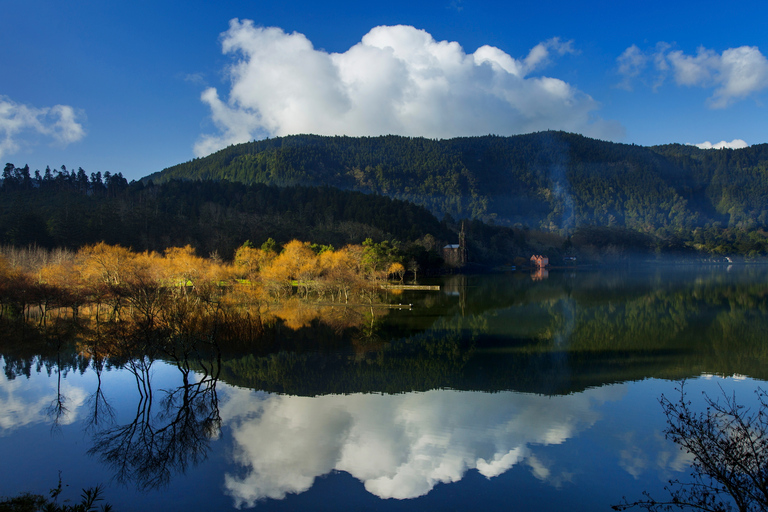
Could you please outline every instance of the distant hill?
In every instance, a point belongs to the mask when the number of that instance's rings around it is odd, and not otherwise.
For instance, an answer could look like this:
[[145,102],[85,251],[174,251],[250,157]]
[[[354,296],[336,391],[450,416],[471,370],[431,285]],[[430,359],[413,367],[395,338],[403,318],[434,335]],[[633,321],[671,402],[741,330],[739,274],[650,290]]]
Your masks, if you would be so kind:
[[194,180],[226,180],[251,184],[327,186],[388,196],[425,206],[438,217],[473,218],[505,225],[520,225],[551,230],[570,229],[582,226],[612,226],[656,234],[691,232],[696,227],[710,225],[751,229],[768,225],[768,143],[737,150],[705,150],[677,144],[649,147],[606,142],[568,133],[551,131],[508,137],[491,136],[437,140],[392,136],[370,137],[329,137],[310,135],[287,136],[231,146],[209,156],[168,168],[143,179],[157,183],[173,179]]

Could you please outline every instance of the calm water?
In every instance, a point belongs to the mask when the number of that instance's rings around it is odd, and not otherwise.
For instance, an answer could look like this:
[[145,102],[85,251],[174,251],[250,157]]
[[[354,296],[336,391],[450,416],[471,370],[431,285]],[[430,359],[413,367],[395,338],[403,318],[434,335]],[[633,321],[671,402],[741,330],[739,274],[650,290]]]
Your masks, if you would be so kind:
[[328,326],[315,317],[277,321],[258,346],[210,344],[181,358],[136,358],[96,369],[70,345],[37,351],[0,340],[3,372],[0,378],[0,496],[27,491],[45,494],[61,477],[69,497],[76,498],[81,487],[106,484],[105,498],[120,510],[220,510],[255,507],[262,510],[608,510],[624,496],[638,498],[644,489],[661,496],[667,479],[686,477],[690,460],[664,437],[665,418],[657,401],[662,393],[673,396],[681,378],[695,403],[703,390],[715,395],[723,388],[747,404],[754,400],[752,391],[768,378],[768,269],[761,267],[670,267],[648,271],[554,272],[534,279],[528,274],[446,278],[439,292],[410,292],[390,296],[387,302],[413,304],[412,310],[377,309],[360,321]]

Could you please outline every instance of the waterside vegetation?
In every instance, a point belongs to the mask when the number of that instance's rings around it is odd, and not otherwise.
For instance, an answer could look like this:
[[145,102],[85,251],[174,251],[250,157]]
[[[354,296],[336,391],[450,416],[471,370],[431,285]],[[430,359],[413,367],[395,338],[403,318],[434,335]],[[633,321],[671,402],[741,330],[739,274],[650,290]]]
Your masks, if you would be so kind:
[[397,248],[388,242],[376,243],[368,239],[361,245],[347,245],[340,249],[292,240],[277,253],[274,241],[270,239],[257,249],[247,242],[238,248],[230,264],[216,257],[204,258],[197,255],[191,246],[167,248],[163,254],[149,252],[137,253],[120,246],[100,243],[73,251],[29,248],[23,251],[7,246],[0,257],[0,318],[35,319],[39,325],[64,317],[75,319],[87,308],[97,323],[104,321],[119,321],[128,311],[137,324],[153,328],[190,306],[201,306],[213,313],[229,314],[235,310],[242,314],[258,316],[270,308],[282,309],[281,305],[292,298],[331,304],[357,304],[372,305],[378,302],[381,285],[390,276],[402,280],[405,272]]

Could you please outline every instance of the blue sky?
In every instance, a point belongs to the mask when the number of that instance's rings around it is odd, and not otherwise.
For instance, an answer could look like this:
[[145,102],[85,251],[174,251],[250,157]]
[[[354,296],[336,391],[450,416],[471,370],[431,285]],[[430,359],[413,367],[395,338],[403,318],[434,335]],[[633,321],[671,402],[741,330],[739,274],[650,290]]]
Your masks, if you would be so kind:
[[745,1],[732,8],[718,2],[599,2],[591,1],[484,2],[467,0],[397,1],[387,3],[282,1],[136,1],[128,2],[27,0],[0,6],[0,160],[43,170],[46,166],[120,172],[132,180],[236,142],[291,133],[370,135],[392,133],[437,138],[494,133],[503,135],[558,128],[606,140],[647,145],[669,143],[768,142],[768,30],[768,1]]

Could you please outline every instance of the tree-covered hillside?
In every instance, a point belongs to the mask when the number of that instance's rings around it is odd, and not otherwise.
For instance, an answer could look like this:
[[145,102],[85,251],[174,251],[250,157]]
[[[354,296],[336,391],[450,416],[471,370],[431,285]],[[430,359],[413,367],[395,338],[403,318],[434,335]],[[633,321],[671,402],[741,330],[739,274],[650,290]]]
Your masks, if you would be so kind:
[[27,167],[17,168],[8,163],[0,193],[0,243],[19,247],[34,244],[44,247],[60,247],[74,249],[101,241],[133,248],[138,251],[152,250],[161,252],[168,247],[191,245],[201,254],[217,253],[226,259],[247,239],[258,246],[271,237],[281,244],[294,239],[306,240],[339,248],[350,243],[361,243],[367,238],[413,242],[428,235],[432,241],[453,240],[456,236],[424,208],[404,201],[327,187],[281,187],[258,184],[249,185],[224,181],[193,182],[176,180],[156,185],[145,185],[140,182],[129,183],[120,175],[104,177],[95,173],[89,177],[84,171],[70,172],[65,170],[32,175]]
[[[294,239],[340,248],[347,244],[360,244],[370,237],[375,242],[388,241],[396,245],[404,262],[415,261],[424,272],[441,266],[444,244],[458,243],[461,230],[465,232],[469,263],[487,265],[526,263],[532,254],[546,253],[554,263],[565,256],[578,256],[585,260],[620,259],[632,255],[683,250],[695,254],[691,245],[620,227],[582,226],[569,235],[486,223],[476,219],[459,221],[448,218],[440,221],[422,206],[383,196],[329,187],[287,186],[236,183],[227,180],[213,181],[172,180],[158,184],[126,181],[123,176],[62,170],[31,173],[28,167],[18,168],[8,163],[0,191],[0,245],[75,249],[100,242],[132,248],[137,251],[163,251],[167,248],[191,245],[201,255],[217,254],[224,259],[232,258],[235,249],[247,240],[258,246],[272,237],[280,246]],[[768,235],[750,238],[743,233],[723,246],[725,230],[707,230],[700,236],[704,251],[719,247],[722,253],[765,254],[768,250]]]
[[710,225],[751,229],[768,225],[768,144],[737,150],[703,150],[690,146],[675,145],[648,147],[605,142],[563,132],[542,132],[510,137],[490,136],[441,140],[392,136],[351,138],[297,135],[231,146],[209,156],[178,165],[147,177],[156,183],[170,179],[223,179],[247,183],[323,185],[390,196],[423,205],[441,219],[446,213],[455,218],[476,218],[508,225],[518,224],[551,230],[571,230],[582,225],[617,226],[660,235],[689,233],[695,228]]
[[562,132],[544,132],[512,137],[491,136],[442,140],[390,136],[369,138],[292,136],[232,146],[207,157],[181,164],[130,184],[120,175],[46,169],[43,173],[6,164],[0,193],[0,243],[21,246],[31,243],[72,248],[101,241],[149,251],[190,244],[202,254],[217,252],[226,258],[247,239],[258,244],[271,237],[284,244],[294,238],[337,247],[366,240],[399,240],[438,261],[443,244],[458,242],[459,231],[465,230],[470,263],[519,265],[536,253],[555,258],[578,256],[590,260],[623,258],[629,254],[742,255],[753,257],[768,255],[768,143],[738,150],[706,150],[680,145],[645,147],[604,142]]

